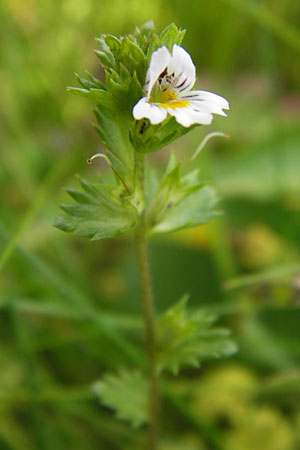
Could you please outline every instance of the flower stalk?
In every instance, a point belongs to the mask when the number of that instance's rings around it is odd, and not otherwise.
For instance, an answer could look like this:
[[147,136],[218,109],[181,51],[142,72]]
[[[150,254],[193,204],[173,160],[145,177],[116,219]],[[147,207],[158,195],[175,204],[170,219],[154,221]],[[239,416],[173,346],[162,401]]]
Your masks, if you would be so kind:
[[[159,380],[156,368],[156,333],[154,296],[153,293],[150,267],[148,239],[146,231],[145,216],[145,208],[140,215],[139,222],[135,230],[135,235],[136,257],[139,275],[140,293],[144,320],[146,348],[148,363],[148,380],[149,384],[148,399],[149,425],[149,429],[147,450],[156,450],[158,443],[159,415]],[[136,162],[136,168],[137,180],[144,195],[144,154],[137,153]]]

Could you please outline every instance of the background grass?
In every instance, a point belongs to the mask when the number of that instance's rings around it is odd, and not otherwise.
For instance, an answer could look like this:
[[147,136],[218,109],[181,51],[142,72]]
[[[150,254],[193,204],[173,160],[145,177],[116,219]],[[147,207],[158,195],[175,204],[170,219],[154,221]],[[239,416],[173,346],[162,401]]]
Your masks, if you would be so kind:
[[[1,188],[0,225],[0,450],[122,449],[140,450],[143,430],[131,432],[127,424],[117,422],[110,411],[100,406],[90,393],[90,384],[104,372],[127,365],[144,366],[144,361],[139,342],[141,327],[135,264],[131,235],[111,241],[91,242],[61,233],[52,226],[59,204],[67,201],[62,186],[76,186],[75,172],[92,180],[105,170],[99,162],[87,167],[85,160],[102,147],[90,123],[93,119],[91,105],[79,98],[66,93],[65,87],[76,83],[73,71],[83,75],[85,69],[101,76],[98,63],[91,50],[95,45],[93,38],[101,33],[124,34],[151,18],[160,29],[172,21],[187,30],[184,45],[196,62],[199,88],[217,92],[230,100],[231,108],[228,119],[216,117],[212,125],[195,130],[171,147],[183,158],[191,154],[206,133],[217,129],[230,135],[230,141],[212,140],[198,158],[204,180],[209,178],[220,194],[224,215],[205,226],[152,239],[151,251],[154,283],[158,309],[162,311],[188,290],[193,305],[203,305],[221,315],[220,321],[231,327],[240,350],[235,358],[205,365],[202,371],[186,370],[180,378],[170,378],[171,392],[165,401],[162,449],[181,450],[215,449],[232,450],[296,450],[300,444],[299,296],[300,178],[299,128],[300,108],[300,3],[296,0],[197,0],[153,0],[148,2],[112,0],[3,0],[0,4],[0,127],[1,145],[0,184]],[[163,168],[169,151],[164,150],[151,157],[151,164]]]

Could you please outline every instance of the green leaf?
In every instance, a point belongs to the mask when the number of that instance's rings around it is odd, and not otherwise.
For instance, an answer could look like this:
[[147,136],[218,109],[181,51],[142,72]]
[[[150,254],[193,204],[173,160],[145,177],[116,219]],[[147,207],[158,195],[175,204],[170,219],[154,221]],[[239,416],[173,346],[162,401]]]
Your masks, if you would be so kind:
[[173,23],[172,23],[166,27],[161,33],[159,37],[161,42],[161,46],[165,45],[169,50],[171,52],[174,44],[180,45],[183,39],[185,32],[184,30],[179,30],[175,24]]
[[209,222],[213,218],[219,215],[221,213],[215,208],[218,202],[218,198],[213,188],[207,185],[199,187],[199,189],[189,195],[177,206],[166,215],[162,221],[153,227],[152,232],[156,233],[169,232],[192,227]]
[[151,200],[146,213],[146,222],[149,228],[154,227],[163,220],[164,217],[173,206],[181,200],[185,193],[180,190],[180,168],[179,163],[171,172],[166,174],[163,178],[159,186]]
[[121,42],[120,39],[119,39],[113,35],[110,34],[102,35],[105,42],[108,46],[113,54],[115,59],[118,59],[118,54],[119,56],[121,46]]
[[141,85],[137,77],[136,73],[135,71],[130,81],[130,83],[128,93],[130,112],[134,106],[144,94],[143,95],[143,90]]
[[97,89],[93,88],[89,90],[89,97],[100,105],[111,110],[116,110],[116,103],[111,93],[105,90]]
[[[140,81],[143,85],[145,80],[145,75],[147,67],[147,60],[141,48],[137,44],[136,38],[132,36],[127,36],[119,39],[114,36],[110,35],[103,35],[101,38],[105,43],[109,49],[114,59],[117,64],[109,66],[110,65],[106,65],[105,68],[109,69],[113,68],[120,75],[121,70],[127,69],[126,70],[129,75],[129,79],[125,82],[126,86],[130,80],[131,75],[135,72],[137,72]],[[120,67],[123,66],[123,69]]]
[[84,97],[89,97],[89,90],[85,88],[83,88],[67,86],[67,91],[73,93],[74,95],[78,95]]
[[148,42],[149,42],[147,50],[147,57],[148,61],[149,61],[153,52],[159,48],[165,45],[171,52],[174,44],[180,45],[183,39],[185,34],[185,30],[178,29],[176,25],[172,23],[165,28],[160,34],[159,36],[153,32],[148,34]]
[[123,369],[118,375],[108,374],[101,380],[96,382],[92,385],[92,389],[95,395],[98,397],[102,404],[116,411],[116,415],[120,419],[126,420],[130,422],[135,429],[139,427],[147,422],[147,396],[148,388],[147,381],[139,371],[131,371]]
[[110,159],[115,170],[124,181],[130,192],[133,192],[134,186],[134,149],[129,138],[129,133],[130,123],[121,115],[102,106],[96,109],[95,112],[98,124],[94,126],[102,140],[103,143],[109,151]]
[[104,90],[106,89],[104,83],[103,83],[98,79],[87,71],[85,71],[85,72],[89,79],[93,82],[95,86],[99,88]]
[[215,209],[217,199],[213,189],[206,186],[199,182],[198,175],[198,170],[194,170],[186,174],[182,174],[181,164],[176,161],[175,157],[171,154],[166,171],[149,203],[146,212],[146,221],[149,231],[156,232],[166,232],[188,227],[195,226],[208,221],[218,213]]
[[147,63],[146,58],[142,50],[132,41],[127,37],[125,37],[122,41],[122,50],[134,63],[135,67],[135,71],[136,71],[141,82],[144,83],[145,79],[145,75],[147,67]]
[[120,64],[120,65],[119,77],[121,84],[127,88],[128,89],[131,83],[131,79],[132,77],[128,69],[121,63]]
[[100,38],[96,38],[96,42],[97,41],[100,48],[100,50],[95,49],[94,52],[96,55],[100,60],[104,69],[107,68],[112,68],[116,70],[117,69],[117,65],[115,59],[115,58],[110,48],[107,44],[102,36],[98,37]]
[[145,135],[143,145],[147,152],[152,152],[157,151],[162,148],[168,145],[175,140],[179,138],[192,130],[199,125],[195,124],[188,128],[184,127],[177,123],[174,117],[168,117],[162,124],[151,126],[148,131]]
[[91,80],[88,80],[80,76],[76,73],[75,74],[75,75],[77,79],[83,88],[88,89],[94,88],[98,88],[99,86]]
[[151,38],[147,51],[147,58],[149,63],[151,56],[154,51],[160,47],[161,47],[161,42],[157,35],[155,33]]
[[137,219],[136,211],[134,207],[120,196],[115,186],[101,185],[95,186],[81,179],[82,190],[68,189],[67,192],[77,203],[68,205],[62,205],[61,207],[67,215],[58,216],[53,226],[55,226],[63,231],[72,232],[77,235],[95,240],[113,237],[130,229],[135,226]]
[[187,302],[188,298],[185,296],[178,302],[164,313],[160,319],[157,326],[158,342],[157,369],[159,373],[165,370],[177,374],[180,368],[188,366],[198,367],[203,360],[232,356],[237,351],[237,347],[229,337],[230,333],[227,329],[214,328],[212,326],[216,319],[215,317],[200,309],[191,311],[187,311]]
[[128,93],[128,89],[122,83],[119,76],[115,71],[111,70],[105,70],[106,78],[106,86],[109,92],[114,100],[116,106],[115,109],[116,111],[121,110],[127,113]]
[[[98,104],[114,111],[117,110],[117,105],[114,98],[112,94],[106,90],[97,88],[93,88],[89,87],[88,89],[86,88],[72,87],[67,87],[67,91],[72,93],[73,94],[81,96],[90,99],[88,100],[96,101]],[[87,86],[86,82],[85,85]]]
[[145,36],[148,40],[155,31],[155,26],[153,21],[151,20],[149,20],[142,25],[140,29],[141,34]]
[[137,26],[134,33],[134,35],[137,43],[144,53],[146,53],[147,48],[152,35],[155,33],[155,27],[153,21],[149,21],[142,25],[140,29]]

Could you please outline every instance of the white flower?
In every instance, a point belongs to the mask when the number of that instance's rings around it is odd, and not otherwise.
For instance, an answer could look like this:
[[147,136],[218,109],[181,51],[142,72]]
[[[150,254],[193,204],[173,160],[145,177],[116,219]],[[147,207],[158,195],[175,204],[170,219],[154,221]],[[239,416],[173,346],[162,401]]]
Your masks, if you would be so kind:
[[133,115],[135,119],[148,118],[153,125],[160,123],[167,117],[167,114],[174,116],[177,122],[186,128],[194,124],[210,124],[213,118],[212,113],[227,116],[223,109],[229,109],[229,105],[226,99],[213,93],[199,90],[191,90],[195,82],[195,67],[189,54],[181,46],[173,45],[172,56],[168,49],[164,46],[158,49],[152,54],[149,67],[146,76],[146,80],[144,89],[146,96],[140,99],[133,109]]

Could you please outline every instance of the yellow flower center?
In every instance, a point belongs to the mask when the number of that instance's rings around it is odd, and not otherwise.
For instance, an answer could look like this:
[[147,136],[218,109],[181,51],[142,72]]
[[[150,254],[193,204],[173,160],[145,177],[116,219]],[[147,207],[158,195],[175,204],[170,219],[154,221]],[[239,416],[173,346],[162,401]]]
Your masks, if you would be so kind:
[[185,100],[180,100],[178,101],[174,101],[170,103],[160,103],[159,106],[160,107],[167,109],[170,108],[172,109],[181,108],[188,106],[189,102]]
[[159,100],[160,103],[169,103],[171,101],[176,100],[176,94],[174,92],[170,91],[166,90],[168,91],[163,91],[160,93]]
[[182,108],[188,105],[190,103],[186,100],[177,100],[176,102],[176,94],[171,91],[168,90],[164,91],[159,91],[159,93],[156,92],[155,99],[151,96],[149,100],[152,104],[152,102],[158,104],[158,106],[166,109],[171,108],[171,109]]

